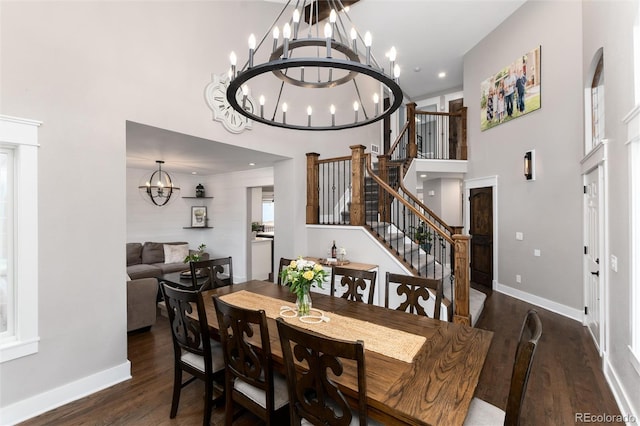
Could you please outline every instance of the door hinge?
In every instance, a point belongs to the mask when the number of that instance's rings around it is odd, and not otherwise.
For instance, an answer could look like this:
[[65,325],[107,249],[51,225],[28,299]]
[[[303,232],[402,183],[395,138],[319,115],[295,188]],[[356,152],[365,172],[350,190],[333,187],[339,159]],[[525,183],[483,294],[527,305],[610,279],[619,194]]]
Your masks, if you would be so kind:
[[585,305],[584,310],[585,315],[588,315],[588,307],[586,306]]
[[587,186],[585,186],[587,185],[583,186],[583,193],[586,194],[587,194]]
[[588,254],[588,247],[586,246],[584,246],[584,253],[585,255]]

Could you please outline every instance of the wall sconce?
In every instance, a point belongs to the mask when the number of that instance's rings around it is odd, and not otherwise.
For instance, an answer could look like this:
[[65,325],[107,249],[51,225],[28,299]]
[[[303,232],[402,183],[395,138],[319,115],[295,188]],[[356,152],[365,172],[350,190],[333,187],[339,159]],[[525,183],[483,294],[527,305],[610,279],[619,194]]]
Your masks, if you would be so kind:
[[525,153],[524,158],[524,175],[527,180],[535,180],[535,150],[530,150]]
[[174,185],[169,174],[161,168],[164,161],[157,160],[158,170],[154,171],[144,185],[141,185],[137,188],[142,192],[143,198],[147,199],[155,205],[160,207],[166,205],[170,200],[173,194],[181,189],[175,186]]

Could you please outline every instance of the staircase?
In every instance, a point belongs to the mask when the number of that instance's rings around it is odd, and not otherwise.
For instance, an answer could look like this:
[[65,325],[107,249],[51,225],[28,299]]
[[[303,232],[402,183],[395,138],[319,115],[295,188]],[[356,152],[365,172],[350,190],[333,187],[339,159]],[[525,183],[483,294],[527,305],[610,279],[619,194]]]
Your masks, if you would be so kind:
[[[308,224],[364,226],[393,256],[415,275],[443,280],[445,294],[454,304],[453,322],[468,324],[477,319],[484,303],[484,295],[469,288],[469,236],[461,235],[461,230],[450,227],[414,196],[413,192],[403,186],[402,179],[413,159],[421,157],[416,142],[423,132],[420,128],[416,129],[417,116],[424,114],[430,124],[435,117],[444,121],[438,129],[447,129],[446,118],[456,119],[458,140],[447,139],[445,130],[436,133],[445,137],[437,143],[455,147],[444,150],[446,156],[437,159],[466,159],[466,107],[456,113],[431,113],[415,110],[415,104],[407,104],[408,120],[388,153],[378,156],[378,162],[371,166],[371,154],[365,154],[365,147],[361,145],[351,145],[351,156],[320,160],[317,153],[307,153],[307,198],[306,215]],[[416,229],[427,229],[432,238],[432,247],[421,246],[416,239]]]

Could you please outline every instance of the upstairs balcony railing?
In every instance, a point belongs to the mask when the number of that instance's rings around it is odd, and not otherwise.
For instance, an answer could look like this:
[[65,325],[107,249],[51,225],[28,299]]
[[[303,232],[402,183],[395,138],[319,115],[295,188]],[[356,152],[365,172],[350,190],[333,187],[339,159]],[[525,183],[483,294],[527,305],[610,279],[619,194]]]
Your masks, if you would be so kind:
[[467,118],[467,108],[463,107],[455,112],[432,112],[417,110],[415,103],[406,104],[407,120],[387,154],[391,162],[405,163],[406,164],[415,158],[422,159],[457,160],[467,160],[466,122]]

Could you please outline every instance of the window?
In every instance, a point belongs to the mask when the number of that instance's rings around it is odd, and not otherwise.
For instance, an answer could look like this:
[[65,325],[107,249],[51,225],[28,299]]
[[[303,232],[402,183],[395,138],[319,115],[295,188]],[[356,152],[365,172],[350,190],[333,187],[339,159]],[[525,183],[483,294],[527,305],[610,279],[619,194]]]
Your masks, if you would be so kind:
[[[38,207],[37,203],[38,195],[37,176],[38,156],[37,133],[39,122],[0,115],[0,314],[0,363],[38,352],[38,270],[32,267],[33,263],[37,264],[38,242]],[[29,256],[19,254],[29,252]]]
[[603,59],[603,55],[600,54],[593,77],[591,87],[591,131],[592,139],[590,148],[593,149],[604,137],[604,80]]
[[14,335],[15,326],[14,321],[14,314],[13,293],[14,295],[13,260],[13,219],[12,215],[13,209],[13,151],[8,149],[0,148],[0,338]]

